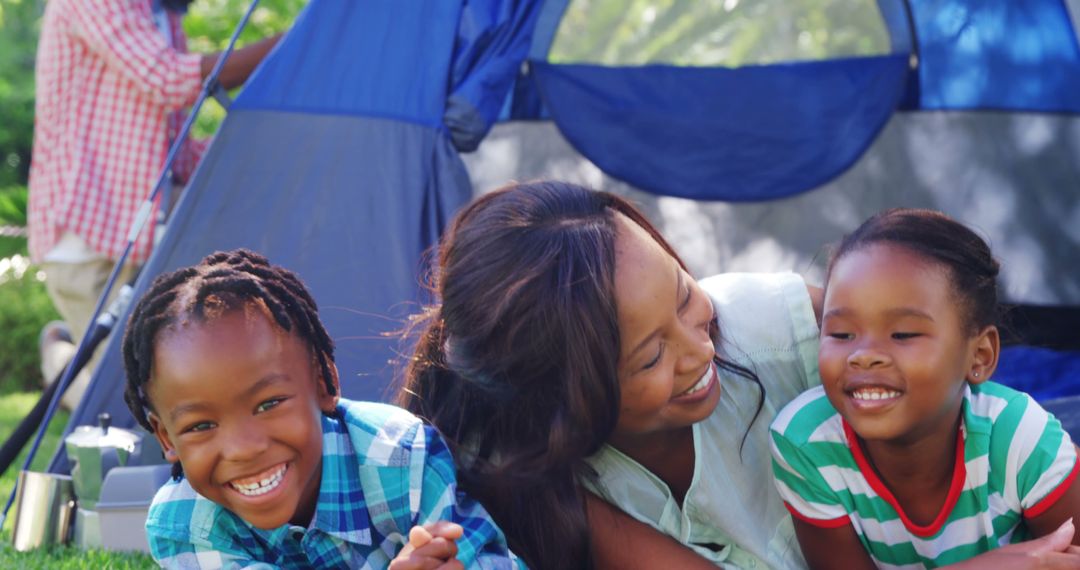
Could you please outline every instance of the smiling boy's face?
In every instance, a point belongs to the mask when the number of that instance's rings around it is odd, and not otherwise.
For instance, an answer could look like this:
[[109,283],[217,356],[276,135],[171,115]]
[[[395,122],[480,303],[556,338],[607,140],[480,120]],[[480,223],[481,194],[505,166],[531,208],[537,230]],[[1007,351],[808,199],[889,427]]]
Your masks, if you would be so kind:
[[153,368],[147,391],[154,410],[150,420],[170,462],[180,461],[190,484],[199,494],[219,504],[258,528],[272,529],[289,522],[306,526],[313,515],[320,487],[322,448],[321,413],[334,411],[337,398],[329,393],[320,377],[319,368],[307,345],[297,335],[288,333],[271,321],[262,307],[253,304],[201,322],[185,321],[161,332],[155,344]]

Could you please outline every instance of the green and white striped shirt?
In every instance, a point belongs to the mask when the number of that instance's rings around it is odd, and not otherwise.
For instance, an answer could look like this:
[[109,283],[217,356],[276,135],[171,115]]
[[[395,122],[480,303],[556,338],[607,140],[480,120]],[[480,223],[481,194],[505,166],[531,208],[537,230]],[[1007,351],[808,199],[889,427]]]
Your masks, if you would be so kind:
[[1000,546],[1027,538],[1022,518],[1040,515],[1066,491],[1077,473],[1077,455],[1073,443],[1058,421],[1026,394],[992,382],[967,386],[962,411],[963,418],[952,487],[941,513],[931,524],[922,527],[912,522],[864,458],[850,427],[830,404],[821,386],[808,390],[783,409],[770,428],[774,477],[779,493],[794,516],[813,525],[832,528],[851,524],[876,565],[882,568],[932,568],[961,561]]

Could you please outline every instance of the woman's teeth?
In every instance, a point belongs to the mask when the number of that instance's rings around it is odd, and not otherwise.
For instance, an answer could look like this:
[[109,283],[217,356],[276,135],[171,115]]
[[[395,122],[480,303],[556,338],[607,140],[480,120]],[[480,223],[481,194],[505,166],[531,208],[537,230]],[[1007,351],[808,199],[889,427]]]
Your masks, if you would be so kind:
[[898,397],[902,394],[898,391],[878,388],[872,388],[870,389],[863,389],[857,390],[852,393],[852,397],[857,400],[880,400]]
[[689,389],[680,395],[684,396],[693,394],[707,387],[710,382],[714,372],[713,366],[711,364],[704,375]]
[[229,483],[233,488],[245,496],[258,496],[271,491],[277,487],[283,479],[287,466],[283,463],[280,467],[258,479],[247,482],[242,482],[238,480]]

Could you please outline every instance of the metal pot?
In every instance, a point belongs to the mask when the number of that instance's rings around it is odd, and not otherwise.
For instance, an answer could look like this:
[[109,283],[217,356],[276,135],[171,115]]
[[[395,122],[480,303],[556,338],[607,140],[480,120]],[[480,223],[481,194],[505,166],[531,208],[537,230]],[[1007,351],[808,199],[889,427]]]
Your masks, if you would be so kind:
[[63,544],[69,540],[75,503],[73,499],[71,478],[64,475],[26,471],[20,471],[17,483],[17,500],[12,535],[13,547],[18,551],[28,551],[42,546]]
[[123,429],[110,427],[111,417],[108,413],[103,413],[98,416],[99,426],[79,426],[65,438],[66,451],[71,468],[71,475],[80,509],[94,509],[100,497],[102,483],[107,472],[114,467],[129,465],[139,456],[142,440],[142,435]]

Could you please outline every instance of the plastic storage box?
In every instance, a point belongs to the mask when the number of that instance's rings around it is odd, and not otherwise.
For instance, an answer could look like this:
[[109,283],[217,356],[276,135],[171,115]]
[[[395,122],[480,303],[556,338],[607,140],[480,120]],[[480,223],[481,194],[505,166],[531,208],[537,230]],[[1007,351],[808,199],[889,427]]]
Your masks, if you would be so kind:
[[149,552],[149,548],[145,532],[145,523],[149,507],[156,492],[170,477],[171,465],[160,465],[125,467],[115,467],[108,472],[102,485],[101,494],[96,508],[99,518],[102,547],[109,550]]

